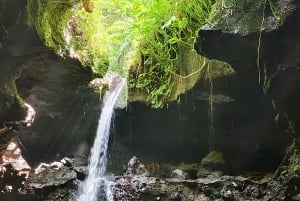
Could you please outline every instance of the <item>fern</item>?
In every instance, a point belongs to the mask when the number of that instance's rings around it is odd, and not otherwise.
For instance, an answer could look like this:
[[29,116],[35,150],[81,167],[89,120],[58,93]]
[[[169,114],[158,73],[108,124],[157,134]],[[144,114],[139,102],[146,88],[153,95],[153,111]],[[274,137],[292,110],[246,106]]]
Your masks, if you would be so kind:
[[281,22],[282,18],[282,15],[280,11],[273,2],[272,0],[268,0],[269,6],[273,15],[278,22]]
[[[124,64],[123,57],[130,61],[131,66],[130,87],[135,90],[139,90],[148,94],[147,100],[151,103],[153,107],[161,107],[165,104],[172,93],[172,89],[174,85],[173,75],[177,75],[182,63],[180,53],[182,49],[192,50],[200,27],[210,17],[214,2],[213,0],[112,0],[68,0],[64,1],[52,0],[28,0],[28,21],[37,31],[39,35],[44,41],[46,45],[52,48],[57,52],[64,50],[68,47],[72,47],[81,63],[92,68],[96,74],[103,75],[109,69],[124,75],[125,77],[128,69],[124,69]],[[70,32],[75,31],[71,29],[79,29],[80,35],[73,34],[71,38],[67,42],[64,34],[66,29]],[[130,40],[127,46],[123,44]],[[68,27],[72,21],[72,28]],[[128,54],[131,58],[127,58]]]

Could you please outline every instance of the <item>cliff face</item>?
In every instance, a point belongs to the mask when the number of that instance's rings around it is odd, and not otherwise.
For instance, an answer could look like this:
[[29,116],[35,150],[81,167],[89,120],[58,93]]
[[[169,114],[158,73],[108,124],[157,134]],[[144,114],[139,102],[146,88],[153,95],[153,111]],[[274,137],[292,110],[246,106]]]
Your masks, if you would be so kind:
[[[298,43],[300,39],[300,23],[296,21],[300,18],[300,2],[291,0],[287,1],[278,0],[271,3],[258,0],[256,1],[235,1],[235,4],[228,7],[224,4],[219,6],[220,12],[220,16],[214,16],[211,24],[203,26],[199,33],[199,37],[195,47],[198,53],[211,58],[225,61],[232,65],[238,76],[245,91],[257,90],[261,92],[263,99],[270,99],[269,105],[273,107],[274,115],[274,121],[279,129],[280,133],[288,133],[297,139],[299,136],[299,129],[300,123],[299,112],[300,108],[298,104],[300,98],[299,94],[300,90],[299,86],[300,76],[299,68],[300,54]],[[259,104],[257,101],[253,100],[253,104]]]
[[21,72],[21,64],[24,60],[30,51],[32,44],[35,39],[34,33],[27,28],[24,23],[24,12],[25,1],[16,1],[0,0],[0,24],[1,28],[0,33],[0,97],[1,95],[0,104],[0,122],[5,121],[17,120],[22,119],[24,114],[23,103],[17,92],[15,81],[19,76]]

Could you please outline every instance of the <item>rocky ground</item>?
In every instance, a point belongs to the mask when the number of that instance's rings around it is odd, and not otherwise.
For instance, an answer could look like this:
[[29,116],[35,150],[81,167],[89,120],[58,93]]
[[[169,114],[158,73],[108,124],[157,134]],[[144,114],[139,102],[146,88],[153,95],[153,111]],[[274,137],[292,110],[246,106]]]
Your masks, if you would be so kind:
[[[255,180],[249,176],[232,176],[224,175],[217,171],[212,172],[204,177],[193,179],[187,179],[190,177],[188,168],[182,168],[178,167],[170,172],[170,178],[155,177],[151,176],[148,170],[147,166],[143,165],[135,156],[129,162],[126,170],[123,175],[118,176],[112,175],[107,178],[114,183],[113,188],[114,200],[123,201],[135,201],[139,200],[144,201],[151,200],[198,201],[253,200],[275,201],[283,200],[287,201],[300,200],[300,150],[293,143],[288,149],[285,157],[277,171],[273,174],[267,174],[260,178]],[[42,163],[34,170],[30,170],[28,175],[21,175],[22,170],[16,170],[12,161],[3,166],[1,175],[6,183],[1,183],[1,197],[9,200],[10,195],[14,195],[19,200],[24,200],[28,199],[35,200],[75,200],[74,196],[82,180],[86,174],[86,167],[76,160],[67,158],[48,164]],[[13,189],[8,181],[14,180]]]

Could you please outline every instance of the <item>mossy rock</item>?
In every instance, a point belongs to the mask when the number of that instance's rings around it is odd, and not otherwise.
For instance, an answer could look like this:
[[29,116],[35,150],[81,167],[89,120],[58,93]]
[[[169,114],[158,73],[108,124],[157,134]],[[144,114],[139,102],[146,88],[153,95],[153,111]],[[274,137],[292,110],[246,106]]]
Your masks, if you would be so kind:
[[[232,67],[227,63],[216,60],[209,60],[199,55],[194,51],[186,51],[185,60],[185,64],[183,67],[183,72],[180,73],[180,75],[173,76],[174,81],[174,85],[172,91],[172,93],[168,100],[168,101],[172,101],[176,100],[180,95],[193,88],[199,80],[214,79],[222,77],[227,77],[232,75],[236,73]],[[206,64],[203,63],[203,60],[207,60]]]
[[206,169],[213,170],[224,170],[224,169],[226,165],[226,161],[222,152],[213,150],[209,153],[202,159],[201,163],[201,167]]
[[[183,49],[180,61],[180,70],[176,73],[172,74],[171,80],[172,85],[169,86],[171,91],[170,96],[165,98],[160,106],[166,103],[176,101],[180,95],[192,89],[199,81],[208,79],[212,79],[212,80],[223,77],[228,77],[236,74],[233,68],[227,63],[221,61],[215,60],[209,60],[206,58],[197,54],[195,50],[189,49]],[[131,89],[129,92],[129,101],[138,101],[147,103],[151,104],[150,100],[149,95],[145,89]]]
[[64,34],[64,30],[66,26],[68,21],[72,15],[71,10],[73,3],[68,1],[59,3],[50,1],[47,3],[43,1],[39,0],[29,0],[27,5],[28,19],[28,24],[36,29],[37,33],[47,46],[53,49],[57,52],[65,47],[66,43]]
[[1,96],[0,103],[0,122],[8,121],[12,121],[19,120],[23,118],[25,114],[25,110],[23,102],[19,96],[17,92],[15,84],[11,82],[12,83],[5,83],[4,85],[0,86],[0,98]]
[[219,11],[214,13],[211,17],[210,22],[203,26],[201,29],[206,30],[222,30],[223,33],[230,33],[243,35],[247,35],[251,33],[258,33],[261,31],[266,31],[268,32],[278,28],[285,20],[286,18],[293,9],[293,1],[289,0],[273,0],[269,1],[259,0],[255,1],[251,0],[225,0],[217,2],[215,10]]

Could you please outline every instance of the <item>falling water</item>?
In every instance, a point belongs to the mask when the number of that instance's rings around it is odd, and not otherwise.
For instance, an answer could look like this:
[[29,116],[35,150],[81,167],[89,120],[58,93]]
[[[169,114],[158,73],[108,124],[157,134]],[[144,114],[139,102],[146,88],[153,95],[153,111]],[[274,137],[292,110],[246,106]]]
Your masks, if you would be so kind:
[[209,136],[209,148],[211,152],[213,148],[214,130],[214,104],[213,100],[214,96],[213,91],[213,85],[212,70],[210,64],[208,64],[207,75],[209,78],[209,117],[210,121]]
[[[82,192],[77,201],[91,201],[114,200],[110,189],[111,187],[111,182],[105,177],[107,161],[107,153],[108,143],[110,131],[111,121],[115,105],[116,105],[119,96],[125,86],[126,82],[125,78],[118,77],[113,80],[112,85],[110,89],[106,94],[104,98],[103,106],[100,118],[98,124],[97,132],[93,147],[92,147],[89,160],[88,171],[88,175],[82,186]],[[104,191],[106,195],[100,195],[100,191]],[[102,198],[99,196],[105,196]]]

